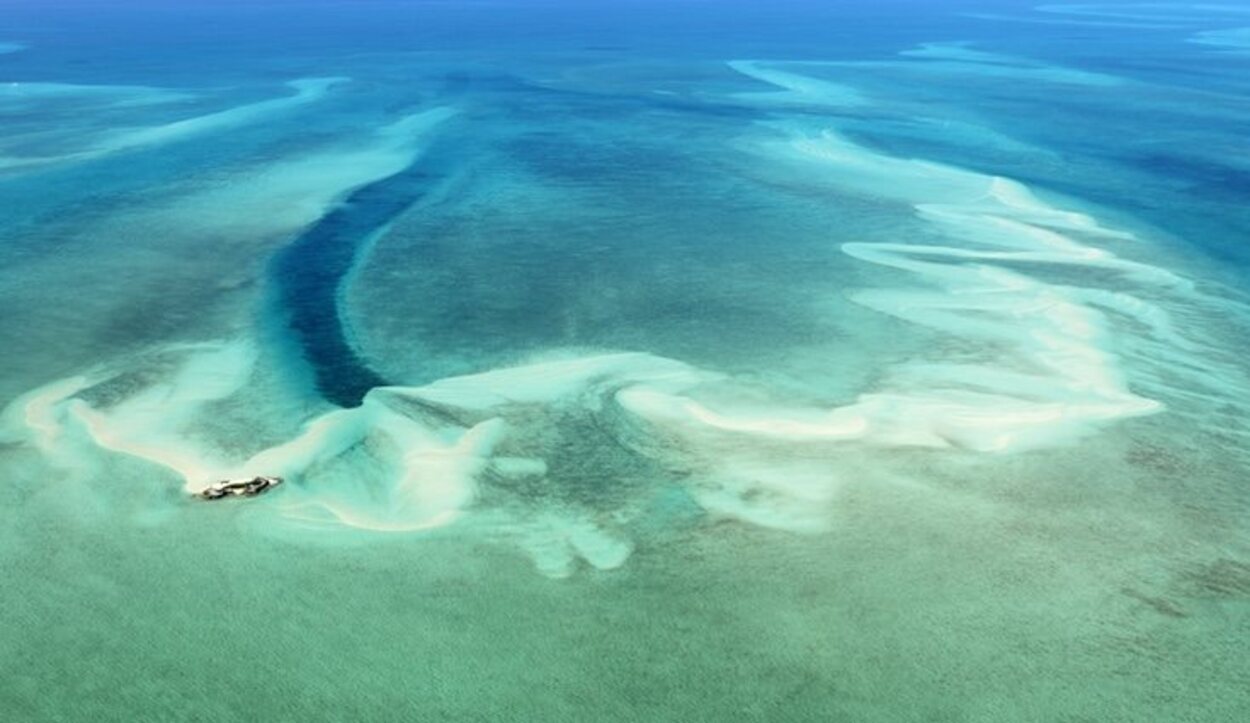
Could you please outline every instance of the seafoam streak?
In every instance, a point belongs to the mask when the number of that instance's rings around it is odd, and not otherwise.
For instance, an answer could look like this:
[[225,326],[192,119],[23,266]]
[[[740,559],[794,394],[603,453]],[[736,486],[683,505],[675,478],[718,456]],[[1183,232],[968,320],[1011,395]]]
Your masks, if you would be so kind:
[[[100,134],[88,140],[86,149],[58,155],[42,156],[0,156],[0,171],[46,166],[51,164],[92,160],[116,153],[161,145],[184,140],[203,134],[225,131],[257,121],[274,113],[313,102],[325,96],[332,87],[348,80],[342,77],[299,79],[286,84],[296,92],[287,96],[238,106],[220,111],[155,126],[123,129]],[[98,88],[60,84],[43,84],[33,89],[25,89],[21,83],[12,83],[1,96],[27,100],[34,96],[60,96],[76,94],[88,97],[116,95],[116,88],[109,86]],[[164,94],[153,90],[147,98],[165,100]]]
[[771,91],[739,93],[735,97],[742,100],[775,104],[826,105],[837,107],[853,107],[867,104],[868,100],[856,88],[785,71],[766,61],[756,60],[734,60],[727,64],[737,72],[765,83],[782,88],[784,92]]
[[1245,55],[1250,54],[1250,27],[1232,28],[1206,31],[1195,34],[1188,40],[1193,43],[1219,48],[1228,54]]
[[27,108],[34,108],[40,103],[60,101],[87,101],[104,108],[119,108],[143,106],[189,100],[195,98],[194,94],[157,87],[128,85],[92,85],[46,82],[11,82],[0,84],[0,108],[10,112]]
[[976,50],[965,42],[926,43],[899,53],[900,61],[772,61],[766,65],[760,61],[730,61],[730,66],[749,77],[781,87],[784,91],[738,94],[736,98],[774,104],[840,105],[849,107],[860,104],[862,97],[855,88],[805,76],[784,68],[825,68],[862,71],[883,70],[895,71],[912,75],[966,76],[971,77],[1095,87],[1110,87],[1124,84],[1127,80],[1117,76],[1042,62],[1028,58]]

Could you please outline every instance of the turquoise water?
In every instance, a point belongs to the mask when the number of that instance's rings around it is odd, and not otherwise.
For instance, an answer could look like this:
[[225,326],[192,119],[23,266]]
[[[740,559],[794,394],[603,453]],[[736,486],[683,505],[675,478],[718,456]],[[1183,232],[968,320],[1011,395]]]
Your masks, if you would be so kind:
[[[728,720],[1037,721],[1241,720],[1250,708],[1250,500],[1246,297],[1250,11],[1236,4],[845,3],[530,2],[0,3],[0,591],[0,708],[6,720]],[[192,494],[220,478],[278,474],[287,481],[264,496],[207,503]]]

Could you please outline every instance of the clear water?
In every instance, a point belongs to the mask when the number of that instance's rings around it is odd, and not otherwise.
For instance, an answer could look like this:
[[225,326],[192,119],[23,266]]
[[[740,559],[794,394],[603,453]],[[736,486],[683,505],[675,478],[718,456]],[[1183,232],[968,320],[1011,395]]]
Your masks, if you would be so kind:
[[[0,0],[0,708],[6,720],[1125,720],[1241,720],[1250,708],[1250,519],[1246,269],[1250,187],[1250,9],[1230,4],[1113,3],[1035,7],[1015,2],[402,2],[38,3]],[[287,482],[261,497],[206,504],[191,494],[217,478],[281,474]]]

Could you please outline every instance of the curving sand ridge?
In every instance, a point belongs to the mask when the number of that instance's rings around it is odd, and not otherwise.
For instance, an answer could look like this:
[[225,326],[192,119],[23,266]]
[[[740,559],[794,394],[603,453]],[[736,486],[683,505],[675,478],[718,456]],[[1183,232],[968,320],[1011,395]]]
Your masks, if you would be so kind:
[[[884,156],[860,147],[832,131],[813,137],[794,132],[771,150],[827,168],[830,180],[851,190],[906,203],[947,243],[854,243],[843,245],[844,252],[857,259],[907,272],[920,287],[878,288],[855,293],[852,300],[889,315],[996,348],[1002,361],[990,364],[916,360],[899,369],[883,391],[864,396],[882,436],[896,443],[961,446],[984,450],[1007,450],[1047,444],[1087,433],[1091,424],[1159,410],[1161,404],[1134,394],[1126,384],[1107,311],[1143,324],[1157,338],[1184,345],[1160,307],[1125,292],[1047,282],[1037,271],[1056,266],[1093,268],[1114,272],[1124,283],[1156,290],[1189,290],[1189,283],[1166,270],[1118,258],[1078,239],[1131,239],[1131,234],[1105,227],[1088,215],[1049,206],[1017,182],[933,163]],[[889,410],[871,407],[885,401]]]
[[[379,532],[411,532],[447,526],[475,501],[481,483],[506,487],[519,481],[541,481],[548,473],[547,463],[534,452],[552,456],[559,450],[532,445],[534,410],[583,405],[593,415],[613,406],[612,399],[621,389],[635,386],[670,395],[717,378],[680,363],[643,354],[620,354],[575,358],[439,381],[424,387],[375,388],[360,407],[329,412],[311,420],[295,438],[235,460],[218,445],[202,441],[196,425],[211,416],[210,405],[234,397],[236,404],[248,404],[241,393],[256,360],[253,344],[238,341],[183,350],[183,367],[168,380],[101,410],[80,398],[82,393],[114,381],[118,375],[101,374],[54,382],[15,401],[2,416],[5,440],[28,440],[53,460],[74,462],[106,450],[145,460],[183,478],[185,491],[194,492],[216,479],[260,474],[277,475],[298,481],[272,507],[289,529],[322,535],[328,530],[350,528]],[[586,512],[554,504],[497,519],[489,536],[506,538],[529,551],[541,571],[554,576],[570,574],[578,558],[600,568],[619,566],[632,548],[622,535],[606,529]],[[360,447],[370,449],[372,473],[365,480],[359,467],[348,463],[346,477],[334,466]],[[549,439],[556,429],[536,430]]]
[[189,118],[158,126],[124,131],[100,144],[96,152],[107,153],[175,141],[198,134],[226,130],[242,124],[253,122],[273,112],[310,103],[324,96],[333,86],[346,82],[347,78],[331,77],[327,78],[308,78],[291,81],[285,84],[296,92],[290,95],[238,106],[214,113]]
[[[875,153],[830,130],[815,136],[780,122],[773,126],[785,138],[765,146],[769,155],[805,164],[823,180],[852,192],[909,205],[945,243],[851,243],[842,250],[857,259],[907,272],[920,287],[879,288],[858,292],[852,299],[870,308],[998,350],[999,363],[915,360],[894,371],[882,390],[864,395],[860,404],[876,431],[875,438],[903,444],[954,445],[987,450],[1010,450],[1056,442],[1089,432],[1091,424],[1160,410],[1160,404],[1128,389],[1115,338],[1115,321],[1132,320],[1158,341],[1183,349],[1190,343],[1176,332],[1163,308],[1131,292],[1135,287],[1152,295],[1190,292],[1191,284],[1168,270],[1118,258],[1092,241],[1132,241],[1132,234],[1105,226],[1089,215],[1047,204],[1018,182],[936,163]],[[1118,276],[1115,288],[1079,287],[1046,280],[1048,268],[1095,268]],[[803,84],[789,81],[776,84],[790,94]]]

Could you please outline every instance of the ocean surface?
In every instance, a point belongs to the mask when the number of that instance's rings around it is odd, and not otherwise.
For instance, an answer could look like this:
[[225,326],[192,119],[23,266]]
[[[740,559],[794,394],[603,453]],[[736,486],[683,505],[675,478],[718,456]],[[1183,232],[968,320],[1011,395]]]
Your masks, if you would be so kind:
[[[1047,4],[999,1],[319,0],[0,0],[0,718],[7,721],[1240,721],[1250,716],[1250,9],[1239,2]],[[203,501],[194,494],[217,479],[277,475],[286,482],[259,497]]]

